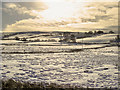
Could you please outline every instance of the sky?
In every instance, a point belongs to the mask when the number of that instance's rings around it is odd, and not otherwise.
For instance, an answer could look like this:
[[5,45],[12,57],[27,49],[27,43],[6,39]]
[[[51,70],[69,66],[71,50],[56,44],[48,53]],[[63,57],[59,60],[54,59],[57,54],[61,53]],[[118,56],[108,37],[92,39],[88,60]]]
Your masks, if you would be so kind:
[[29,2],[7,2],[7,1],[2,3],[2,31],[5,32],[20,32],[39,31],[44,31],[48,32],[55,31],[80,32],[93,31],[97,30],[112,31],[110,30],[117,32],[118,30],[118,4],[117,0],[102,0],[98,2],[98,0],[38,0],[36,1],[34,0],[34,3],[33,1]]

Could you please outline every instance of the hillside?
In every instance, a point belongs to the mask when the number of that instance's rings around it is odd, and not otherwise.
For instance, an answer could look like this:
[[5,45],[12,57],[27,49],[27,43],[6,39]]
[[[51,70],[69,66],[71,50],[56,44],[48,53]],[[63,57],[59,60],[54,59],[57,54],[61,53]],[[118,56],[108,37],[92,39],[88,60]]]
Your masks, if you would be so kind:
[[[105,34],[101,35],[92,37],[88,37],[83,39],[83,43],[107,43],[111,40],[112,40],[116,38],[116,34]],[[82,42],[82,39],[77,39],[77,42]]]

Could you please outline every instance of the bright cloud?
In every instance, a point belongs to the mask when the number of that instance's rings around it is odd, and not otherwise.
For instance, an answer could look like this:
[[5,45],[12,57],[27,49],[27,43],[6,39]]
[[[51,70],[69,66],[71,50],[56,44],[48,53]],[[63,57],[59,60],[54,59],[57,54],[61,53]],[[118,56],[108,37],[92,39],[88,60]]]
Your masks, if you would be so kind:
[[[5,8],[2,9],[9,13],[13,11],[16,11],[16,13],[23,14],[27,14],[31,16],[36,16],[39,14],[32,12],[35,11],[39,11],[39,12],[43,10],[47,9],[47,6],[44,4],[40,2],[39,3],[39,4],[36,3],[25,3],[21,2],[23,3],[19,2],[21,3],[7,3],[3,4],[5,5]],[[39,5],[40,5],[40,7],[39,9]],[[33,7],[34,7],[34,8],[33,9]]]
[[[30,5],[22,3],[6,3],[5,6],[4,10],[6,10],[7,12],[8,9],[13,10],[20,14],[28,14],[35,17],[36,18],[24,19],[19,21],[15,21],[17,22],[10,25],[6,25],[8,26],[3,30],[6,31],[12,31],[16,32],[27,31],[73,31],[73,32],[75,31],[80,32],[78,31],[83,31],[83,27],[85,30],[96,29],[105,29],[110,26],[117,26],[118,24],[118,2],[92,2],[94,0],[91,0],[91,2],[87,2],[88,0],[85,2],[84,2],[81,0],[55,0],[57,1],[51,0],[53,1],[45,0],[41,0],[41,2],[39,3],[35,3]],[[30,7],[31,6],[33,7]]]

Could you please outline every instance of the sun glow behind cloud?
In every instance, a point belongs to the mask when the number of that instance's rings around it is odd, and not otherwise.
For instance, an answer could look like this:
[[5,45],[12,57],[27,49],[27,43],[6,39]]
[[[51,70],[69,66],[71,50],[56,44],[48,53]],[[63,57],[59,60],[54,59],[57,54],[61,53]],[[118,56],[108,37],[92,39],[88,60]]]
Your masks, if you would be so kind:
[[83,9],[84,9],[84,2],[80,3],[82,4],[78,3],[72,2],[71,1],[63,0],[60,2],[52,2],[55,0],[47,2],[46,0],[44,2],[47,6],[48,4],[48,9],[45,10],[41,12],[35,11],[32,12],[39,14],[38,15],[38,17],[41,17],[46,20],[54,20],[59,21],[68,19],[73,18],[78,18],[78,16],[81,16],[77,14],[80,8]]
[[[4,9],[6,12],[11,10],[11,12],[14,11],[20,15],[28,15],[35,18],[30,18],[18,20],[16,20],[16,23],[8,24],[4,30],[5,31],[27,31],[45,31],[43,30],[50,31],[78,31],[76,32],[87,30],[103,29],[112,25],[113,26],[117,26],[118,18],[118,16],[117,11],[118,13],[117,3],[109,2],[92,2],[92,0],[87,0],[83,2],[83,0],[41,0],[41,2],[27,3],[6,3],[5,6],[6,6]],[[113,12],[114,10],[114,14]],[[15,7],[17,8],[14,8]]]

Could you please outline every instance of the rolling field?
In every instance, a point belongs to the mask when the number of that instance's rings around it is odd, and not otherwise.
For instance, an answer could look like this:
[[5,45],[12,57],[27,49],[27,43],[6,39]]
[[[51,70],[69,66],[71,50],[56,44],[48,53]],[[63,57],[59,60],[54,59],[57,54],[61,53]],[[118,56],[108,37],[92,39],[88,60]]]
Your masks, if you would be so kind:
[[[76,86],[80,87],[99,88],[106,88],[104,87],[111,88],[118,88],[118,47],[116,46],[112,46],[106,47],[105,48],[106,44],[97,44],[87,45],[75,44],[71,44],[56,42],[34,42],[34,44],[28,43],[14,42],[13,41],[14,45],[10,45],[11,41],[10,43],[4,41],[3,42],[8,44],[6,45],[1,45],[2,55],[2,62],[3,66],[2,71],[2,79],[12,78],[17,81],[18,80],[25,82],[29,81],[29,82],[33,83],[34,82],[42,82],[62,84],[67,84]],[[104,47],[102,48],[96,49],[92,49],[90,48],[95,48],[98,47]],[[78,50],[81,49],[81,51],[76,51],[72,52],[72,50]],[[109,34],[108,36],[105,37],[109,37]],[[83,48],[88,48],[86,49]]]

